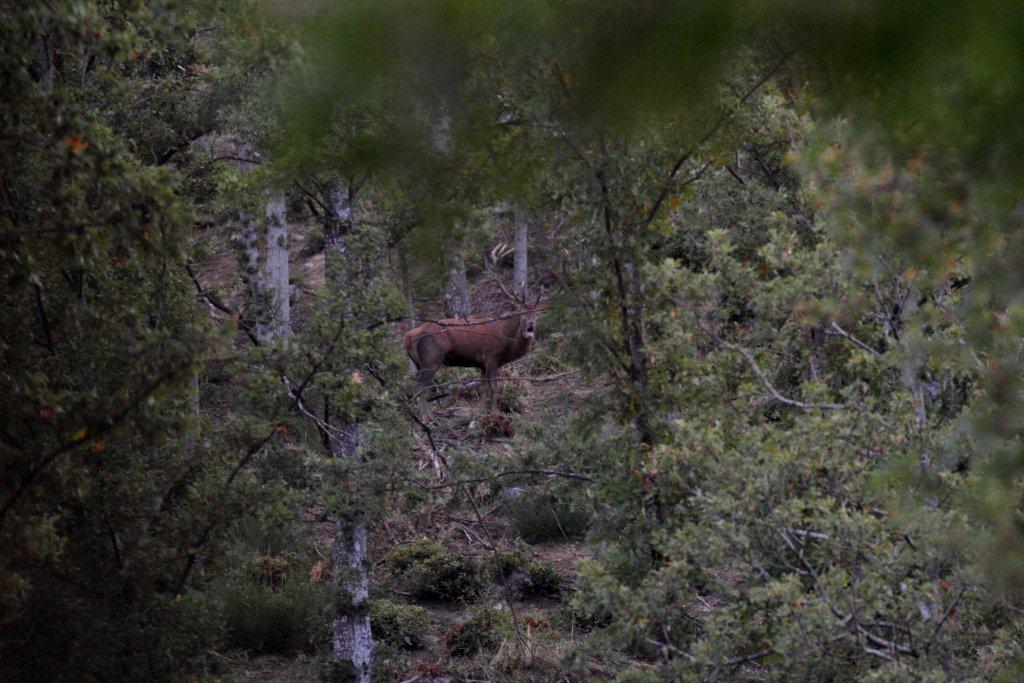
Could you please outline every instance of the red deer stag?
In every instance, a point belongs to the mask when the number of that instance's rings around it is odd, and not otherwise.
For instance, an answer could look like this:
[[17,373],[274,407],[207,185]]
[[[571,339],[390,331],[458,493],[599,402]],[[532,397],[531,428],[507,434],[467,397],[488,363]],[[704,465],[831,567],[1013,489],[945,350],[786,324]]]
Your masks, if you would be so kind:
[[[524,356],[529,350],[535,334],[540,294],[531,304],[508,290],[492,267],[491,269],[504,293],[517,304],[516,312],[508,314],[445,319],[425,322],[403,336],[404,347],[417,369],[416,386],[421,405],[425,404],[425,395],[436,373],[443,367],[471,367],[480,369],[491,412],[497,409],[497,393],[495,385],[499,368]],[[506,245],[501,245],[491,253],[492,263],[497,260],[496,254]]]

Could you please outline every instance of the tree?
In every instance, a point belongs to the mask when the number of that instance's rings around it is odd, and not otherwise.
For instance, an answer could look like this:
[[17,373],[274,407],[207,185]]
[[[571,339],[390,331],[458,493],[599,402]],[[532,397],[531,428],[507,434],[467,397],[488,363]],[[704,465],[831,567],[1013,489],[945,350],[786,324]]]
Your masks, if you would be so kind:
[[528,271],[528,256],[529,230],[528,215],[522,210],[514,212],[515,227],[514,248],[513,279],[514,292],[525,301],[529,296]]
[[[593,622],[610,624],[591,637],[593,655],[621,642],[665,678],[730,676],[753,661],[791,677],[833,677],[867,664],[881,677],[911,670],[917,675],[987,675],[1020,655],[1004,632],[974,642],[1000,654],[988,661],[959,653],[947,614],[971,609],[969,632],[979,634],[992,607],[1017,591],[1021,534],[1012,519],[1020,508],[1019,369],[1015,362],[1018,257],[993,246],[1018,235],[1019,221],[1005,219],[1020,202],[1013,148],[1020,140],[1020,80],[977,52],[969,35],[986,35],[986,54],[1003,54],[1021,39],[1021,23],[1000,3],[974,12],[954,3],[854,8],[824,15],[812,3],[655,3],[568,4],[550,12],[509,11],[498,3],[478,4],[466,15],[447,4],[411,16],[392,3],[355,4],[317,17],[359,41],[347,42],[326,61],[350,75],[353,87],[307,109],[385,92],[418,113],[441,101],[461,116],[451,127],[454,147],[492,187],[543,189],[574,219],[562,242],[570,304],[560,311],[577,363],[610,381],[609,397],[578,421],[579,466],[600,462],[593,474],[615,473],[589,494],[599,500],[606,551],[584,572],[578,604]],[[971,511],[982,532],[948,544],[945,532]],[[721,601],[705,617],[686,605],[710,591]],[[425,61],[437,68],[411,88],[407,79]],[[989,580],[975,599],[970,578],[984,566]],[[956,559],[957,542],[982,550],[970,562]],[[952,426],[962,419],[976,427],[966,440]],[[425,123],[415,114],[402,124],[415,134]],[[980,104],[959,117],[956,110],[974,96]],[[955,348],[981,352],[966,365]],[[938,44],[930,37],[950,30],[958,37]],[[964,387],[988,387],[966,401]],[[870,486],[888,474],[895,488]],[[1001,318],[1009,336],[990,333]],[[1001,607],[999,623],[1018,622]],[[924,497],[906,495],[909,480]],[[952,156],[936,154],[939,139]]]
[[[332,625],[332,646],[334,659],[350,664],[360,682],[370,682],[372,673],[373,643],[369,615],[369,590],[366,516],[363,510],[357,509],[335,515],[332,563],[333,580],[339,595]],[[324,220],[324,243],[327,283],[332,297],[344,297],[356,284],[345,279],[355,271],[344,262],[349,256],[345,238],[351,235],[353,227],[353,204],[355,189],[351,182],[340,181],[333,184],[327,191],[327,208]],[[329,457],[356,464],[360,461],[359,424],[354,421],[342,422],[331,411],[330,405],[325,398],[324,413],[325,448]]]
[[444,294],[447,310],[447,314],[451,317],[468,317],[471,313],[469,293],[469,286],[466,274],[465,260],[461,253],[452,253],[449,260],[450,264],[444,286]]

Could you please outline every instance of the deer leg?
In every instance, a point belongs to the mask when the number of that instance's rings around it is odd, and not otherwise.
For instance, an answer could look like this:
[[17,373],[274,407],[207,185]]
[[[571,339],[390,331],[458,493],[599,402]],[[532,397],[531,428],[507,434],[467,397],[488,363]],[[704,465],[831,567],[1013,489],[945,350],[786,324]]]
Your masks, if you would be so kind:
[[496,364],[488,364],[485,367],[483,372],[487,393],[486,398],[489,409],[491,413],[497,412],[497,388],[496,384],[498,375],[498,368]]
[[426,408],[429,389],[432,384],[433,379],[440,368],[436,366],[432,367],[427,367],[419,368],[414,383],[417,401],[421,416]]

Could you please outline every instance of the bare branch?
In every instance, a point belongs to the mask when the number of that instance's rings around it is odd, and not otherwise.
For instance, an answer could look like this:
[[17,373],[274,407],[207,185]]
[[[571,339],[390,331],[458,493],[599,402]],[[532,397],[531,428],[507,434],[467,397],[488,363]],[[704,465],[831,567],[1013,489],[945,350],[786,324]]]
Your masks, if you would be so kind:
[[808,403],[789,398],[783,395],[773,386],[757,363],[750,351],[741,346],[721,340],[718,342],[724,347],[741,354],[746,359],[752,370],[772,396],[781,403],[806,410],[823,409],[845,409],[845,405],[834,403]]
[[829,330],[835,334],[846,339],[858,347],[876,356],[881,356],[881,353],[869,345],[853,336],[841,327],[834,320],[830,322]]

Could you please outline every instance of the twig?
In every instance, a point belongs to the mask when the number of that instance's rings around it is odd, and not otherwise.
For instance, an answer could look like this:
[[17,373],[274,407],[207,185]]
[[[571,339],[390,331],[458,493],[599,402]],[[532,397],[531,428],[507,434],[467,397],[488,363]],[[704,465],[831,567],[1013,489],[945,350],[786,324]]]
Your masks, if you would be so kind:
[[964,594],[968,587],[966,585],[961,588],[958,594],[934,629],[932,634],[924,648],[925,655],[928,655],[930,649],[942,628],[956,609]]

